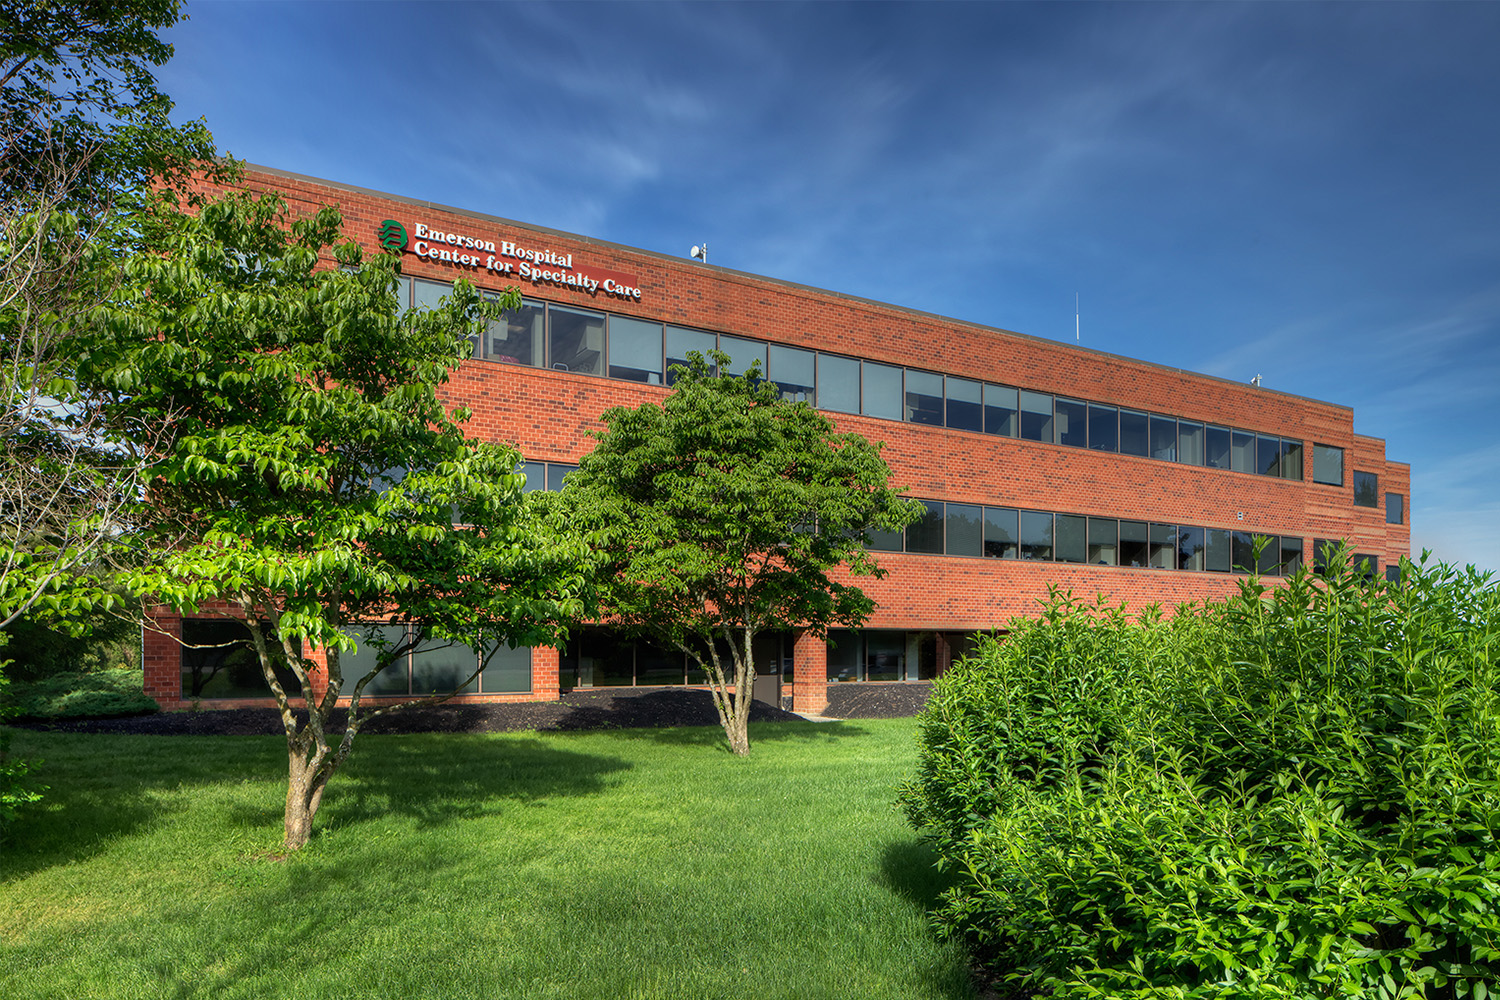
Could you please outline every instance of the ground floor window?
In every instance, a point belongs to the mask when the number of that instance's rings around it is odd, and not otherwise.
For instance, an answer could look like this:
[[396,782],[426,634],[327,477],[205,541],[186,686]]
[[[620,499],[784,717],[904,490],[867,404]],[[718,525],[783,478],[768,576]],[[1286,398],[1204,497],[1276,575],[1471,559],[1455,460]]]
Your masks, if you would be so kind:
[[[183,619],[182,626],[181,672],[182,696],[186,699],[205,699],[271,697],[249,629],[241,620],[220,619]],[[291,694],[300,694],[301,688],[296,676],[286,664],[279,642],[269,624],[262,624],[263,631],[270,643],[275,660],[273,668],[284,690]]]
[[[649,640],[630,638],[613,629],[602,627],[589,627],[577,632],[562,651],[560,658],[560,689],[565,691],[577,688],[704,685],[709,683],[706,673],[682,651]],[[752,656],[757,675],[781,673],[787,683],[791,683],[793,638],[790,633],[769,632],[756,635],[752,645]],[[732,657],[726,648],[719,653],[726,675],[732,675]]]
[[965,637],[924,631],[830,629],[828,633],[827,678],[828,682],[873,681],[912,681],[934,679],[941,670],[939,659],[939,639],[943,638],[951,658],[956,645],[966,649]]

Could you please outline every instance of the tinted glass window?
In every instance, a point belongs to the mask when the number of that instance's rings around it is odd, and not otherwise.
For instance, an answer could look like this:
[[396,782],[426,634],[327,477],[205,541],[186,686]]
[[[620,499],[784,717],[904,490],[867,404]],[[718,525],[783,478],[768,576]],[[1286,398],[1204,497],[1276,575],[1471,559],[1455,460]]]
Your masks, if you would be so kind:
[[550,491],[557,491],[563,488],[566,476],[577,469],[576,465],[550,463],[547,467],[546,489]]
[[484,666],[479,679],[481,692],[488,693],[530,692],[531,686],[532,650],[528,647],[511,648],[503,644],[490,643],[483,650]]
[[1091,404],[1088,408],[1088,447],[1093,450],[1116,452],[1119,445],[1118,422],[1118,412],[1116,408]]
[[1088,521],[1088,563],[1094,565],[1118,565],[1118,522],[1113,519],[1096,518],[1090,517]]
[[1248,433],[1233,430],[1231,440],[1231,449],[1230,454],[1232,470],[1238,472],[1252,473],[1256,471],[1255,453],[1256,449],[1256,437]]
[[1224,469],[1230,469],[1230,445],[1231,433],[1227,428],[1208,426],[1205,433],[1205,463],[1209,468]]
[[899,552],[903,551],[905,532],[901,530],[892,531],[875,528],[871,528],[868,532],[869,541],[868,548],[875,551],[884,551]]
[[1281,572],[1286,575],[1291,575],[1302,565],[1303,557],[1303,539],[1285,536],[1281,536],[1280,541],[1280,562]]
[[896,420],[903,419],[903,405],[902,368],[865,361],[862,365],[862,411],[865,415]]
[[1335,562],[1341,544],[1338,540],[1324,539],[1314,539],[1313,546],[1313,572],[1318,573],[1326,573],[1331,565]]
[[1119,413],[1119,435],[1120,439],[1119,450],[1122,454],[1145,456],[1150,455],[1149,419],[1146,414],[1122,409]]
[[928,425],[942,426],[944,415],[943,376],[936,374],[908,369],[905,375],[905,419],[911,422]]
[[717,339],[715,334],[678,327],[669,326],[665,327],[666,382],[669,386],[676,380],[670,368],[675,365],[687,366],[689,353],[696,352],[702,354],[712,370],[711,352],[716,349]]
[[1385,570],[1385,581],[1393,583],[1400,583],[1400,569],[1399,565],[1388,565]]
[[1353,475],[1354,495],[1354,505],[1364,507],[1378,507],[1378,476],[1374,473],[1355,471]]
[[1230,532],[1222,529],[1208,529],[1205,533],[1205,570],[1217,572],[1230,572],[1232,564],[1230,538]]
[[[352,695],[360,680],[377,667],[383,658],[400,647],[407,637],[405,627],[398,625],[367,625],[352,627],[348,633],[355,639],[358,646],[356,651],[342,653],[340,661],[341,682],[340,696]],[[363,689],[362,696],[408,694],[408,655],[402,652],[386,660],[387,665]],[[377,638],[380,642],[380,648],[375,644]]]
[[1019,515],[1020,539],[1020,559],[1048,560],[1052,559],[1052,540],[1053,516],[1049,513],[1021,511]]
[[1152,415],[1150,419],[1151,457],[1165,461],[1175,461],[1177,452],[1177,432],[1176,421],[1171,418]]
[[[489,321],[484,335],[483,356],[488,360],[532,366],[539,366],[542,362],[543,337],[545,310],[543,303],[523,300],[520,309],[505,312],[501,319]],[[493,300],[496,296],[487,292],[485,297]]]
[[959,556],[979,556],[983,554],[983,530],[982,509],[976,505],[948,503],[946,507],[946,551],[948,555]]
[[1386,493],[1386,523],[1398,525],[1404,523],[1404,499],[1402,495],[1394,493]]
[[1290,480],[1299,481],[1303,480],[1303,446],[1301,441],[1287,439],[1283,439],[1280,474],[1282,478]]
[[1178,526],[1176,530],[1177,554],[1177,567],[1182,570],[1201,571],[1205,570],[1206,554],[1206,545],[1204,528],[1191,526]]
[[1276,536],[1267,536],[1257,562],[1258,572],[1262,575],[1277,575],[1280,570],[1280,538]]
[[550,367],[555,370],[598,375],[603,375],[603,361],[605,322],[604,314],[556,306],[551,306],[549,310],[548,333]]
[[1314,443],[1313,448],[1313,481],[1317,483],[1339,486],[1343,484],[1343,468],[1344,450],[1338,447]]
[[452,285],[421,279],[413,279],[413,299],[414,307],[420,309],[435,309],[439,307],[442,301],[452,290]]
[[906,645],[904,632],[878,630],[864,633],[864,679],[871,681],[895,681],[904,679]]
[[663,333],[661,324],[613,315],[609,322],[609,376],[649,384],[662,384],[662,370]]
[[1016,389],[986,384],[983,391],[985,415],[984,432],[991,434],[1013,437],[1017,436],[1019,429],[1018,402],[1018,394]]
[[906,551],[916,553],[944,554],[944,532],[945,506],[942,502],[928,501],[921,501],[925,507],[925,512],[920,519],[906,528]]
[[1355,573],[1368,578],[1372,578],[1378,575],[1378,559],[1376,555],[1356,553],[1352,556],[1352,563]]
[[1252,536],[1249,532],[1235,531],[1231,535],[1231,559],[1233,571],[1239,573],[1249,573],[1255,567],[1255,561]]
[[763,342],[722,335],[719,339],[719,349],[731,357],[724,369],[724,373],[730,375],[742,375],[748,373],[753,364],[758,362],[758,369],[763,379],[766,373],[766,349],[767,345]]
[[817,394],[816,405],[823,409],[847,413],[860,413],[860,362],[855,359],[819,353],[817,360]]
[[468,646],[442,639],[428,639],[411,652],[411,694],[440,694],[454,691],[475,692],[478,688],[478,679],[468,680],[479,666],[476,653]]
[[814,398],[815,370],[816,356],[814,352],[770,343],[767,347],[767,378],[776,384],[782,399],[794,402],[803,401],[812,403]]
[[545,464],[538,462],[522,462],[516,470],[527,478],[522,492],[529,492],[540,489],[546,489],[546,479]]
[[1178,461],[1184,464],[1204,465],[1204,425],[1183,421],[1178,422]]
[[1281,463],[1281,440],[1275,437],[1259,436],[1256,442],[1256,449],[1257,459],[1256,470],[1260,475],[1279,476]]
[[988,557],[1013,559],[1018,557],[1019,530],[1018,525],[1018,512],[1014,509],[1006,508],[984,507],[984,555]]
[[1021,414],[1020,437],[1028,440],[1054,442],[1053,398],[1049,395],[1021,390],[1019,396]]
[[1154,568],[1173,569],[1176,565],[1175,526],[1153,523],[1150,527],[1150,566]]
[[827,680],[833,682],[857,681],[859,677],[859,665],[862,659],[860,647],[859,634],[851,630],[839,629],[829,629],[827,636]]
[[969,380],[950,377],[946,378],[946,425],[952,428],[978,432],[984,430],[984,416],[981,383]]
[[1143,567],[1148,566],[1149,556],[1149,527],[1145,522],[1121,520],[1119,524],[1119,552],[1120,566]]
[[1081,563],[1085,561],[1087,556],[1086,517],[1058,514],[1055,518],[1054,532],[1055,542],[1055,558],[1060,561]]
[[1058,398],[1055,402],[1055,410],[1057,443],[1077,447],[1086,447],[1088,442],[1087,407],[1085,403]]

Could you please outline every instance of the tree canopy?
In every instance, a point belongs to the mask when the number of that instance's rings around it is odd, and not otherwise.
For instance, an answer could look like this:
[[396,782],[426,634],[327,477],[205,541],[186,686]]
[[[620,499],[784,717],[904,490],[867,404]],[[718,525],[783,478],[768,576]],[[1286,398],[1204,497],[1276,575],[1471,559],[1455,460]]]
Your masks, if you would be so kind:
[[[586,549],[565,532],[552,532],[527,513],[513,450],[465,438],[459,425],[468,414],[445,409],[437,389],[470,350],[469,336],[482,329],[486,316],[519,301],[516,293],[488,306],[462,281],[439,309],[412,311],[397,305],[397,259],[384,253],[365,260],[356,244],[340,241],[341,217],[332,207],[293,221],[279,196],[238,193],[207,203],[195,215],[173,214],[159,253],[126,258],[117,291],[87,318],[91,334],[77,361],[80,377],[103,399],[111,427],[165,427],[147,491],[152,515],[140,538],[139,564],[123,576],[131,592],[188,613],[226,605],[249,626],[266,682],[280,707],[288,742],[290,775],[285,833],[288,849],[305,844],[325,784],[348,754],[362,721],[387,709],[362,704],[364,686],[402,649],[384,644],[375,666],[358,678],[344,678],[344,658],[361,623],[388,621],[410,624],[413,641],[449,639],[476,649],[557,641],[562,623],[579,613]],[[343,735],[328,732],[340,691],[352,696]],[[327,690],[315,683],[314,647],[326,652]],[[285,683],[275,670],[283,663],[293,679]]]
[[[600,584],[604,619],[681,649],[707,673],[731,749],[748,754],[748,719],[754,673],[753,637],[766,631],[807,630],[821,637],[830,626],[856,626],[870,615],[874,602],[845,577],[882,573],[866,548],[870,529],[897,530],[919,516],[920,506],[891,487],[889,469],[876,446],[857,434],[837,433],[831,420],[804,403],[788,403],[756,367],[738,377],[715,374],[709,360],[698,355],[687,368],[677,367],[674,390],[663,403],[613,409],[602,415],[607,428],[555,500],[564,519],[590,531],[609,564]],[[729,357],[715,353],[713,360],[723,366]]]

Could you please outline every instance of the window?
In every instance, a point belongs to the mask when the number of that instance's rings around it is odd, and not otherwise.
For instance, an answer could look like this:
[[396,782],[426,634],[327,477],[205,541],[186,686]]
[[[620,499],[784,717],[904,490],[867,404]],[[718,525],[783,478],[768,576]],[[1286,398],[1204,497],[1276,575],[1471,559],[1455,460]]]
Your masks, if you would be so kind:
[[717,337],[712,333],[671,326],[665,327],[666,382],[669,386],[674,383],[676,377],[670,370],[675,365],[688,366],[688,354],[695,352],[702,354],[712,370],[712,361],[709,354],[716,349]]
[[948,555],[977,557],[983,555],[983,533],[982,510],[978,505],[947,503],[946,508],[946,551]]
[[1230,531],[1220,529],[1210,529],[1205,532],[1205,569],[1212,572],[1230,572],[1232,564]]
[[906,528],[906,551],[915,553],[944,554],[944,534],[945,506],[942,502],[930,501],[919,501],[925,505],[925,512],[919,519]]
[[1353,475],[1353,501],[1355,506],[1368,507],[1373,508],[1378,506],[1378,476],[1374,473],[1355,471]]
[[1114,452],[1118,450],[1119,437],[1118,428],[1118,410],[1112,407],[1090,404],[1088,408],[1088,447],[1092,450]]
[[555,370],[596,375],[603,375],[605,316],[601,313],[551,305],[549,309],[548,336],[550,367]]
[[576,465],[550,463],[547,465],[546,482],[546,490],[551,491],[557,491],[563,488],[566,476],[577,469]]
[[860,362],[855,359],[819,353],[817,360],[817,395],[816,404],[819,408],[846,413],[860,413]]
[[904,532],[900,530],[890,530],[871,528],[867,533],[869,540],[866,547],[873,551],[902,552],[904,547]]
[[1086,447],[1088,443],[1088,407],[1084,402],[1057,398],[1055,402],[1056,438],[1058,444],[1075,447]]
[[1204,425],[1185,421],[1178,421],[1178,461],[1184,464],[1200,466],[1204,464]]
[[865,415],[901,421],[903,414],[903,401],[902,368],[866,361],[862,365],[862,411]]
[[1313,546],[1313,572],[1320,574],[1326,574],[1335,563],[1342,543],[1338,540],[1326,539],[1314,539]]
[[942,426],[944,417],[944,379],[942,375],[908,369],[905,374],[905,419],[910,422],[933,426]]
[[1055,518],[1054,532],[1055,542],[1055,557],[1058,561],[1080,563],[1086,562],[1087,550],[1086,518],[1081,516],[1058,514]]
[[1206,554],[1205,533],[1203,527],[1179,526],[1176,530],[1177,556],[1177,567],[1182,570],[1203,572],[1206,568]]
[[1400,583],[1401,577],[1400,569],[1399,565],[1388,565],[1385,570],[1385,580],[1390,583]]
[[1145,456],[1150,455],[1149,419],[1146,414],[1122,409],[1119,413],[1119,451],[1123,454]]
[[444,283],[421,279],[413,279],[413,307],[419,309],[436,309],[441,305],[442,301],[452,290],[452,286]]
[[980,382],[951,377],[947,377],[946,425],[951,428],[982,433],[984,429],[983,387]]
[[1008,508],[984,507],[984,555],[993,558],[1016,559],[1019,553],[1018,511]]
[[1385,493],[1386,509],[1386,523],[1398,525],[1404,523],[1404,498],[1401,494],[1393,493]]
[[662,382],[663,329],[661,324],[613,315],[609,322],[609,377],[656,385]]
[[906,642],[904,633],[891,631],[876,630],[863,633],[864,657],[864,679],[870,681],[896,681],[905,679],[906,667]]
[[1017,437],[1019,430],[1018,407],[1018,393],[1016,389],[986,384],[983,391],[984,407],[984,429],[985,433],[1011,437]]
[[545,464],[538,462],[522,462],[516,470],[525,477],[525,483],[523,487],[523,492],[529,492],[545,488],[546,481],[545,474]]
[[[542,303],[524,299],[519,309],[505,312],[499,320],[488,321],[483,338],[482,357],[487,360],[540,367],[544,342],[545,308]],[[491,293],[485,293],[485,299],[493,300],[499,297]]]
[[[270,693],[249,630],[242,621],[230,619],[187,619],[182,620],[181,691],[184,698],[206,698],[270,697]],[[272,642],[273,671],[288,694],[300,694],[300,683],[281,655],[280,642],[276,641],[268,623],[261,625]]]
[[1145,522],[1121,520],[1119,524],[1119,565],[1130,567],[1147,567],[1149,560],[1149,526]]
[[728,355],[730,359],[723,368],[724,374],[735,376],[747,374],[753,365],[758,362],[760,377],[766,377],[767,355],[767,345],[762,342],[722,335],[719,339],[719,350]]
[[768,353],[766,375],[768,380],[775,383],[782,399],[793,402],[805,401],[811,404],[814,400],[815,370],[816,356],[814,352],[770,343],[767,348]]
[[1343,485],[1344,450],[1338,447],[1314,443],[1313,448],[1313,479],[1315,483],[1339,486]]
[[1250,573],[1255,566],[1255,561],[1253,537],[1249,532],[1233,531],[1231,535],[1231,551],[1232,571],[1238,573]]
[[1352,557],[1353,567],[1356,574],[1371,579],[1377,576],[1379,571],[1377,555],[1356,553]]
[[860,680],[860,650],[859,633],[846,629],[829,629],[827,634],[826,679],[830,682],[851,682]]
[[1052,560],[1052,545],[1053,515],[1049,513],[1026,511],[1021,511],[1019,515],[1020,539],[1020,558],[1032,560]]
[[1218,469],[1231,469],[1230,451],[1231,447],[1231,432],[1228,428],[1208,426],[1205,432],[1205,463],[1208,467]]
[[1260,551],[1257,561],[1257,572],[1263,576],[1277,575],[1280,571],[1281,542],[1277,536],[1259,536],[1264,538],[1264,544]]
[[475,651],[468,646],[448,640],[434,638],[413,649],[410,654],[411,694],[422,695],[441,694],[457,689],[465,693],[478,692],[478,680],[467,680],[479,668]]
[[352,632],[359,648],[355,653],[343,653],[341,696],[350,696],[361,679],[378,665],[380,656],[396,653],[365,687],[362,696],[396,696],[449,693],[463,684],[460,693],[510,693],[531,691],[531,649],[487,642],[478,655],[470,646],[444,639],[430,638],[417,642],[415,632],[403,625],[365,625]]
[[1280,438],[1265,436],[1259,436],[1256,440],[1256,472],[1261,475],[1272,476],[1280,476],[1282,447]]
[[1050,395],[1022,390],[1019,392],[1020,412],[1020,437],[1029,440],[1054,443],[1054,414],[1053,399]]
[[1303,478],[1303,443],[1297,440],[1283,439],[1282,444],[1280,474],[1281,478],[1301,482]]
[[1230,464],[1232,471],[1248,473],[1256,472],[1255,452],[1256,448],[1256,437],[1249,433],[1238,431],[1231,431]]
[[1152,568],[1165,569],[1176,569],[1176,551],[1175,526],[1171,525],[1152,523],[1150,527],[1150,549],[1149,564]]
[[1281,572],[1285,575],[1292,575],[1303,565],[1303,539],[1285,536],[1280,538],[1280,562]]
[[1151,457],[1164,461],[1175,461],[1177,454],[1177,428],[1175,419],[1153,415],[1150,418]]
[[1118,522],[1113,519],[1097,518],[1089,517],[1088,522],[1088,549],[1087,562],[1092,565],[1107,565],[1112,566],[1118,564]]

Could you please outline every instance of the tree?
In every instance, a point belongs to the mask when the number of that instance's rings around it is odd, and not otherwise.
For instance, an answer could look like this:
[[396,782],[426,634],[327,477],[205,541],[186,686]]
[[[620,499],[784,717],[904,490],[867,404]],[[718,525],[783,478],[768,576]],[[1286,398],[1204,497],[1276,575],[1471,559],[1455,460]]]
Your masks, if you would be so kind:
[[[459,425],[467,413],[446,411],[437,389],[471,349],[469,340],[499,308],[520,304],[514,290],[498,306],[486,305],[465,281],[437,310],[407,311],[397,305],[397,259],[385,253],[364,260],[356,244],[338,241],[343,220],[332,206],[291,222],[280,197],[236,192],[205,204],[196,215],[176,214],[158,252],[128,258],[116,294],[88,317],[93,336],[79,358],[79,375],[106,403],[111,424],[156,426],[171,418],[148,484],[152,516],[142,536],[141,564],[123,576],[131,592],[187,613],[226,606],[248,626],[262,674],[279,707],[287,740],[289,775],[283,838],[289,851],[306,844],[328,780],[348,757],[364,722],[401,705],[371,708],[364,689],[405,648],[428,639],[455,641],[479,651],[499,643],[534,644],[559,641],[561,624],[579,612],[587,551],[582,543],[529,517],[513,450],[464,438]],[[345,679],[343,654],[356,647],[360,624],[386,621],[410,624],[410,641],[381,643],[375,665],[360,677]],[[343,734],[331,730],[341,692],[349,696]],[[326,689],[318,685],[313,648],[326,656]]]
[[[715,705],[732,751],[743,756],[749,753],[748,722],[754,675],[752,652],[755,635],[768,630],[807,629],[822,637],[830,626],[857,626],[869,616],[874,604],[860,589],[831,575],[840,567],[849,575],[883,574],[866,549],[870,529],[899,530],[920,515],[921,505],[889,487],[890,471],[876,447],[857,434],[836,433],[830,420],[804,403],[786,402],[755,366],[743,377],[716,376],[700,355],[686,368],[678,366],[674,391],[662,404],[613,409],[602,415],[607,429],[555,499],[561,519],[589,529],[610,563],[600,585],[605,619],[679,648],[709,676]],[[713,359],[721,366],[730,359],[717,351]]]

